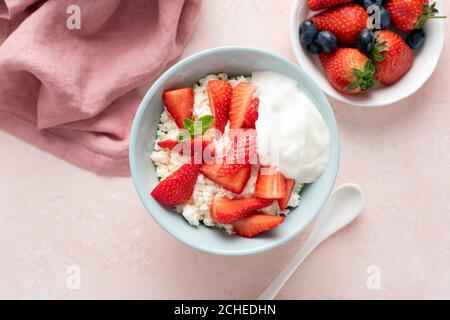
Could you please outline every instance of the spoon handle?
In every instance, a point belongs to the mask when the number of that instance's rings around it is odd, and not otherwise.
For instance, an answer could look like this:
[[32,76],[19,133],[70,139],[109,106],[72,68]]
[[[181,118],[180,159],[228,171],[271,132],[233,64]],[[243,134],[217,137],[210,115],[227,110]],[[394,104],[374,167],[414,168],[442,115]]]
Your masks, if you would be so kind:
[[358,186],[354,184],[346,184],[339,187],[333,192],[328,201],[320,213],[313,229],[304,245],[282,271],[262,293],[257,300],[272,300],[290,277],[309,254],[313,250],[328,237],[344,227],[356,218],[362,210],[364,197],[362,189]]
[[[305,259],[309,254],[320,242],[318,243],[315,241],[309,241],[313,239],[311,237],[304,245],[300,251],[295,255],[279,274],[266,289],[262,292],[258,298],[258,300],[273,300],[280,290],[295,271],[299,266]],[[316,240],[315,238],[312,240]]]

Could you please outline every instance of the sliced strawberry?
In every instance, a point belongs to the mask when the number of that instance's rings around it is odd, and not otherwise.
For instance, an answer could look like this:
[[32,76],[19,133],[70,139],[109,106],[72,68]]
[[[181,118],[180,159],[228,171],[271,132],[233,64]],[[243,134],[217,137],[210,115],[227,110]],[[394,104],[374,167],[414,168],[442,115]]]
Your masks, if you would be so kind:
[[173,118],[179,128],[184,128],[184,124],[183,122],[185,118],[189,119],[192,117],[194,101],[194,93],[192,88],[185,88],[181,89],[177,89],[163,92],[163,101],[166,108],[169,113]]
[[226,125],[228,121],[231,100],[233,89],[230,83],[226,80],[210,80],[207,85],[207,89],[210,103],[215,122],[214,123],[214,127],[222,132],[223,132]]
[[157,143],[157,144],[159,147],[172,150],[173,149],[179,144],[179,142],[174,140],[163,140],[158,142]]
[[221,165],[215,163],[213,164],[203,164],[200,169],[201,173],[214,182],[220,185],[226,189],[239,195],[244,189],[250,177],[251,173],[251,165],[246,165],[233,174],[222,177],[218,175]]
[[281,199],[285,196],[286,190],[286,180],[282,174],[274,167],[261,167],[257,179],[255,189],[256,197],[260,198],[269,199]]
[[250,84],[245,82],[241,82],[234,88],[231,103],[230,111],[229,115],[230,121],[230,128],[234,129],[243,128],[245,120],[245,116],[250,105],[251,104],[253,95],[257,89],[256,87]]
[[200,165],[188,164],[182,166],[169,176],[161,181],[153,190],[151,194],[161,205],[172,206],[182,204],[189,200],[192,196],[199,172]]
[[212,142],[212,138],[207,136],[203,136],[201,137],[197,137],[193,139],[182,142],[180,142],[173,140],[164,140],[157,143],[161,148],[165,148],[176,151],[182,155],[189,150],[188,155],[193,155],[199,151],[203,152],[208,145]]
[[281,210],[285,210],[287,208],[288,204],[290,198],[295,184],[295,180],[291,179],[286,179],[286,192],[283,198],[278,200],[278,203]]
[[244,237],[250,238],[260,233],[274,228],[281,224],[285,219],[284,217],[276,215],[262,214],[255,214],[243,218],[233,224],[233,228],[237,235]]
[[231,164],[225,163],[220,166],[218,173],[218,178],[220,178],[235,174],[236,172],[245,166],[247,165],[245,164]]
[[213,220],[219,223],[226,224],[231,224],[248,215],[259,209],[269,206],[274,200],[253,198],[249,198],[239,199],[232,200],[228,198],[224,198],[220,197],[213,200],[211,211],[211,215]]
[[247,129],[245,130],[237,130],[231,134],[230,140],[232,141],[230,148],[227,149],[224,154],[218,156],[218,162],[223,164],[219,171],[219,178],[234,173],[245,165],[248,164],[257,164],[257,153],[256,134],[256,130],[252,129]]
[[251,103],[246,113],[244,123],[246,127],[251,128],[255,128],[255,124],[258,118],[259,114],[258,115],[259,102],[260,102],[259,98],[254,98]]

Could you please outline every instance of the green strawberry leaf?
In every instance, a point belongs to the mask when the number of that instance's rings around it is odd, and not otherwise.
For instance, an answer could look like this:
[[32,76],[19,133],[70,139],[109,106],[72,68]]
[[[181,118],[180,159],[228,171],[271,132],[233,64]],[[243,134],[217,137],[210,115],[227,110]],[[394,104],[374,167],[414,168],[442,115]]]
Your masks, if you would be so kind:
[[369,57],[375,62],[379,62],[383,61],[385,57],[384,52],[388,50],[389,48],[386,44],[386,42],[379,39],[376,39],[374,47],[370,53],[369,52]]
[[436,7],[436,3],[434,3],[430,5],[424,3],[423,6],[423,12],[416,22],[415,27],[417,29],[422,29],[426,21],[429,19],[446,18],[446,16],[438,16],[436,15],[440,12],[439,11]]
[[351,84],[346,87],[347,90],[352,90],[360,88],[363,92],[369,89],[375,84],[375,66],[371,60],[368,60],[362,69],[356,69],[356,68],[351,70],[353,75],[356,79]]
[[356,81],[346,87],[347,90],[353,90],[359,88],[359,83]]

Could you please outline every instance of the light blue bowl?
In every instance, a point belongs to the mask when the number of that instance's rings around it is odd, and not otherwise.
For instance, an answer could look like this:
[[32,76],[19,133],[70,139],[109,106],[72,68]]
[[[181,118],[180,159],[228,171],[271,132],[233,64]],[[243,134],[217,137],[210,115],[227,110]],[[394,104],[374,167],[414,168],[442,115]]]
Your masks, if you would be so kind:
[[[132,177],[138,194],[146,209],[163,228],[177,239],[197,249],[211,253],[225,255],[245,255],[259,253],[276,247],[286,242],[302,231],[311,223],[327,200],[333,188],[338,171],[339,163],[339,137],[336,121],[332,110],[324,94],[311,78],[296,65],[281,56],[259,49],[247,47],[225,47],[207,50],[190,56],[173,66],[158,79],[146,94],[138,110],[133,123],[130,141],[130,163]],[[163,109],[162,96],[163,90],[191,86],[200,79],[209,74],[223,72],[236,75],[243,74],[249,75],[254,71],[275,71],[296,79],[315,103],[330,129],[331,137],[331,149],[328,167],[321,177],[315,182],[304,187],[301,193],[301,204],[288,215],[284,223],[277,228],[251,239],[228,235],[224,232],[203,226],[193,227],[179,214],[170,209],[159,205],[149,194],[152,188],[158,181],[155,172],[155,168],[150,159],[160,115]]]

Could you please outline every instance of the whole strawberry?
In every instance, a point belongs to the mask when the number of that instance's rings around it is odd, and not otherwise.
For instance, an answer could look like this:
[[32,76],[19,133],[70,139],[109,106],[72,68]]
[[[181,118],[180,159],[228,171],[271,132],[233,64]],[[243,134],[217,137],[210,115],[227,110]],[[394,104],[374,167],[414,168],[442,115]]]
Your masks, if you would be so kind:
[[333,87],[340,92],[347,94],[358,94],[371,88],[375,83],[375,67],[369,58],[357,49],[355,48],[338,48],[337,50],[331,53],[321,53],[320,58],[328,78]]
[[415,56],[413,51],[403,40],[400,36],[393,32],[388,30],[380,32],[376,37],[376,41],[375,46],[371,53],[372,60],[376,62],[376,77],[380,83],[387,85],[391,85],[395,83],[407,73],[413,64]]
[[308,0],[308,8],[313,11],[315,11],[329,8],[338,5],[351,2],[354,0]]
[[406,31],[410,31],[414,29],[421,29],[427,20],[433,18],[446,18],[441,16],[436,16],[439,12],[436,8],[436,4],[434,3],[430,5],[428,0],[387,0],[384,5],[389,12],[393,23],[399,30]]
[[352,4],[347,4],[333,8],[315,15],[310,18],[320,32],[321,31],[326,30],[332,32],[341,43],[346,44],[353,44],[362,30],[366,28],[369,16],[365,9],[361,6],[357,4],[351,3]]

